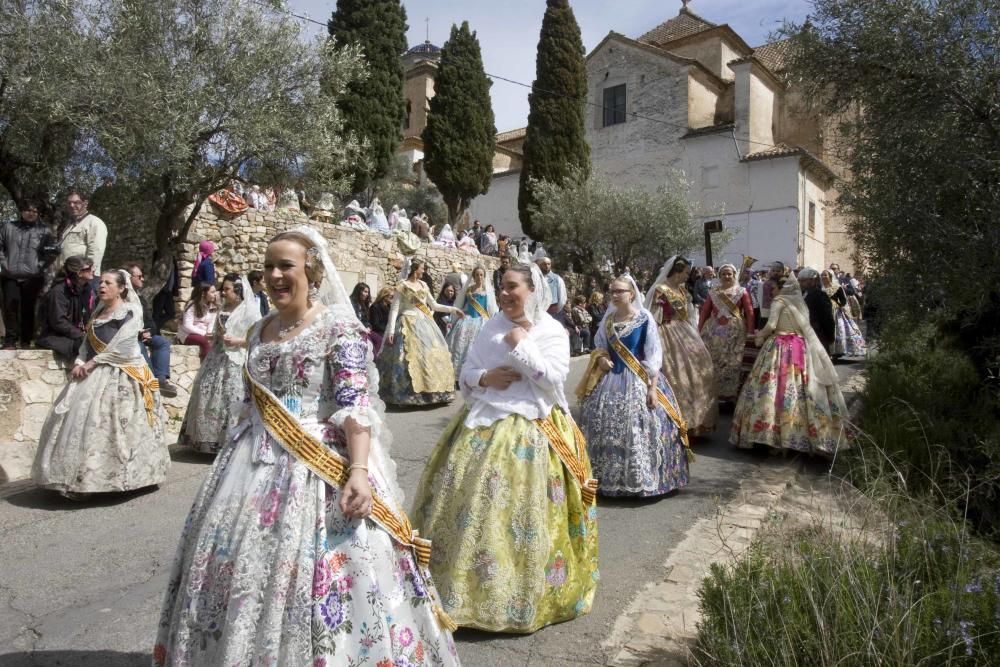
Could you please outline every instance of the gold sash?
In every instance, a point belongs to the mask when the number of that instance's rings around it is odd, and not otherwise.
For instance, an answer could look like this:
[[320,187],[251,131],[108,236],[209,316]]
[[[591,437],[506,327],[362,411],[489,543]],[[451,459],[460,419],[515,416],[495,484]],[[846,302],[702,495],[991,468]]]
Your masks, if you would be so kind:
[[416,301],[415,304],[416,307],[427,316],[433,319],[433,311],[427,306],[425,302],[421,301]]
[[595,348],[591,353],[589,359],[588,366],[581,380],[576,388],[575,393],[579,401],[582,402],[593,392],[599,382],[607,372],[600,364],[600,359],[609,357],[607,351],[602,348]]
[[[125,366],[121,369],[130,377],[138,382],[142,392],[148,423],[153,426],[155,418],[155,409],[154,392],[159,392],[159,383],[147,365],[141,366]],[[98,338],[94,330],[94,325],[92,321],[87,330],[87,337],[88,343],[95,352],[101,354],[108,346]]]
[[[293,417],[273,394],[254,379],[245,365],[244,372],[254,404],[269,435],[289,453],[325,482],[334,487],[342,489],[349,478],[349,465],[346,460],[303,429],[298,420]],[[430,563],[431,541],[421,538],[401,508],[398,513],[372,489],[372,512],[369,518],[390,534],[397,542],[413,551],[420,566],[426,568]],[[442,626],[452,631],[457,628],[441,607],[435,601],[434,612]]]
[[567,419],[572,425],[578,451],[574,454],[569,444],[550,417],[535,420],[535,423],[547,438],[550,444],[563,464],[576,481],[580,488],[583,501],[587,507],[595,502],[599,482],[595,479],[587,476],[581,452],[586,448],[585,438],[576,423],[567,414]]
[[682,321],[689,321],[689,316],[687,306],[686,289],[682,286],[679,291],[674,289],[665,283],[656,288],[659,292],[665,295],[673,310],[676,318]]
[[739,305],[733,302],[725,293],[720,290],[716,290],[714,294],[718,297],[730,312],[733,318],[743,320],[743,312]]
[[[650,382],[649,374],[627,347],[622,343],[618,335],[614,330],[612,319],[608,317],[607,330],[607,337],[613,349],[622,359],[627,367],[633,372],[648,386]],[[694,453],[690,448],[687,425],[679,411],[669,400],[658,385],[654,385],[657,400],[677,426],[680,431],[683,446],[689,463],[693,463],[695,459]],[[647,335],[657,335],[656,333],[647,331]]]
[[477,313],[481,317],[488,320],[490,317],[488,313],[479,302],[475,299],[474,295],[470,293],[471,294],[467,294],[467,298],[466,303],[469,303]]

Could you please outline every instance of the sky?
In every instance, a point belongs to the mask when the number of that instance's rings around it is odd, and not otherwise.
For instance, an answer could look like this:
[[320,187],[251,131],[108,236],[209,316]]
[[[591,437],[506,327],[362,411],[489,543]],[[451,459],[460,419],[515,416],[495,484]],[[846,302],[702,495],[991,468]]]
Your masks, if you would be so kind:
[[[535,77],[535,54],[546,0],[404,0],[409,25],[408,38],[410,47],[422,43],[428,36],[433,44],[440,46],[447,40],[452,24],[467,20],[480,40],[486,72],[529,85]],[[635,38],[678,13],[682,0],[570,0],[588,53],[611,31]],[[709,21],[719,24],[727,23],[751,46],[758,46],[768,41],[768,37],[785,19],[801,24],[811,7],[810,0],[691,0],[689,10]],[[528,111],[528,88],[495,79],[491,92],[497,129],[501,132],[526,126]],[[336,0],[285,0],[290,10],[325,22],[335,9]],[[307,30],[325,33],[325,28],[307,23]]]

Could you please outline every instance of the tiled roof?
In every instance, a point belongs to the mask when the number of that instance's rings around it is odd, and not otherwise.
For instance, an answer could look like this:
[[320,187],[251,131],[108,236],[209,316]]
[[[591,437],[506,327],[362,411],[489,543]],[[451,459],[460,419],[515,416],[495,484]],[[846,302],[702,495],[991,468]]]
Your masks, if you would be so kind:
[[682,8],[677,16],[666,21],[639,37],[638,41],[654,45],[660,45],[686,37],[717,27],[717,24],[712,23],[698,16],[686,8]]
[[751,161],[768,159],[787,156],[800,154],[804,152],[801,148],[790,146],[783,143],[778,144],[778,145],[749,153],[744,157],[744,161]]
[[787,59],[790,43],[790,39],[785,39],[760,46],[755,48],[753,54],[762,64],[774,73],[780,73],[784,71],[787,64]]
[[526,136],[526,127],[496,134],[496,143],[503,143],[523,138]]

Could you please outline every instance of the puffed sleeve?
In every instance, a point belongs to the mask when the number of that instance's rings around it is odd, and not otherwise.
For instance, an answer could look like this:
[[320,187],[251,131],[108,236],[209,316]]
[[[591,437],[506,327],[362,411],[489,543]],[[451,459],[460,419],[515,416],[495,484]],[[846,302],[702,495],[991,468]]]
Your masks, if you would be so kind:
[[[514,367],[523,374],[526,379],[547,391],[555,390],[564,383],[568,375],[570,355],[569,338],[558,324],[553,320],[546,325],[546,330],[542,335],[535,338],[527,337],[521,340],[519,344],[508,353],[508,357]],[[556,331],[555,327],[561,330]]]
[[645,339],[643,351],[644,357],[642,364],[651,378],[656,378],[661,371],[662,365],[662,344],[660,340],[660,336],[653,321],[647,318],[647,320],[642,326],[646,328],[645,335]]
[[340,428],[349,417],[363,427],[370,427],[372,423],[372,393],[370,385],[369,364],[371,349],[362,326],[355,321],[348,321],[344,318],[337,323],[331,333],[325,361],[324,381],[320,396],[319,419]]

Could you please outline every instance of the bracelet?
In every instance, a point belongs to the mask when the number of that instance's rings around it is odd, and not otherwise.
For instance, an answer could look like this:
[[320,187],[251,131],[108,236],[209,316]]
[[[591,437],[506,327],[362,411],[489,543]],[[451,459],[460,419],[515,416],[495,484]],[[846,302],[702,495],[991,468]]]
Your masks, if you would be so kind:
[[352,463],[351,465],[350,463],[348,470],[350,471],[356,469],[360,469],[366,471],[367,473],[369,469],[368,469],[367,465],[360,464],[356,463]]

